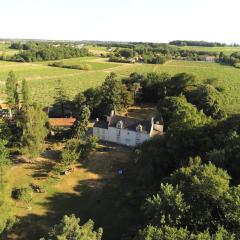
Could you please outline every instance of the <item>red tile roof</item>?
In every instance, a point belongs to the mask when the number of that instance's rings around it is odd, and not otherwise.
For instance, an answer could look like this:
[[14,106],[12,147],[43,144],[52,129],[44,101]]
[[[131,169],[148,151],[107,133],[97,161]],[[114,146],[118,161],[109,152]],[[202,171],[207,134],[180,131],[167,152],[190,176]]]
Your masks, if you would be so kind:
[[50,118],[48,119],[50,126],[59,127],[69,127],[73,126],[74,122],[75,124],[76,118]]

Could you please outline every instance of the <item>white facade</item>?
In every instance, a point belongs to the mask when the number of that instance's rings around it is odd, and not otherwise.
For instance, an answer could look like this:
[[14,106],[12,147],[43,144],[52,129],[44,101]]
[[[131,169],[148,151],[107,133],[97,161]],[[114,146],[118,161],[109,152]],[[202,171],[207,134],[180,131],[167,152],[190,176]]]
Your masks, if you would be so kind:
[[100,128],[96,127],[94,127],[93,130],[93,135],[97,137],[101,140],[116,143],[123,145],[130,146],[134,146],[143,142],[151,138],[149,134],[133,131],[131,131],[127,129],[120,129],[112,127],[110,127],[107,129]]
[[115,127],[113,126],[109,126],[106,128],[100,127],[96,124],[94,125],[93,130],[93,136],[96,136],[98,139],[115,143],[128,146],[135,146],[142,143],[147,140],[149,140],[152,136],[157,135],[159,135],[163,133],[163,125],[158,124],[154,124],[152,120],[149,131],[142,131],[140,123],[136,128],[135,130],[122,127],[121,126],[121,121],[117,123]]

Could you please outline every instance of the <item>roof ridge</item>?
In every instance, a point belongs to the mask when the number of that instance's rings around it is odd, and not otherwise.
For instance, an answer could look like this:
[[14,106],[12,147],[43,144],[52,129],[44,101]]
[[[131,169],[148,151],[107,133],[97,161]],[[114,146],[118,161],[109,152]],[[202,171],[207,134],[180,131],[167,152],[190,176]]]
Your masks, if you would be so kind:
[[132,119],[142,121],[151,121],[151,119],[135,118],[136,117],[126,116],[119,115],[115,115],[111,117],[117,116],[115,117],[120,117]]

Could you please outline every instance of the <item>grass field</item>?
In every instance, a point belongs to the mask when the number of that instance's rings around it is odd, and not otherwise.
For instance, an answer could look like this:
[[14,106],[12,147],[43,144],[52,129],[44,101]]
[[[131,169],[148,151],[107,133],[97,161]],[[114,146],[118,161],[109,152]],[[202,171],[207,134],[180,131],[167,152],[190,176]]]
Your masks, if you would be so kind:
[[75,94],[88,88],[99,86],[110,72],[116,72],[119,77],[124,77],[133,72],[146,73],[153,71],[159,73],[166,72],[172,75],[182,72],[190,73],[196,75],[201,81],[210,78],[219,78],[219,85],[225,89],[226,101],[226,107],[227,111],[233,113],[240,112],[240,70],[230,66],[226,66],[216,63],[181,61],[170,61],[163,65],[141,64],[131,64],[111,63],[107,62],[107,59],[95,57],[85,57],[83,58],[76,58],[63,60],[64,64],[69,65],[75,65],[83,63],[87,63],[92,66],[92,70],[88,71],[68,69],[52,67],[48,66],[49,62],[31,63],[17,63],[2,61],[0,61],[0,99],[4,99],[4,82],[9,71],[13,70],[19,78],[20,80],[24,78],[29,81],[29,83],[33,99],[45,105],[49,104],[53,101],[54,91],[56,84],[56,80],[61,79],[65,87],[67,92],[71,98],[75,96]]
[[[129,198],[134,197],[136,171],[132,161],[130,161],[130,150],[119,146],[109,145],[99,146],[98,151],[93,151],[90,155],[88,161],[81,164],[76,165],[74,172],[67,176],[61,176],[59,180],[54,180],[49,176],[49,172],[54,163],[58,160],[58,148],[47,151],[33,163],[25,162],[22,158],[15,163],[9,172],[9,188],[26,186],[32,183],[40,185],[45,189],[45,193],[34,193],[31,205],[32,209],[30,211],[23,202],[8,200],[12,202],[15,214],[20,218],[20,224],[11,233],[8,239],[15,239],[20,240],[24,239],[33,240],[38,239],[46,233],[47,228],[55,224],[63,215],[74,213],[81,219],[81,224],[90,219],[94,220],[96,227],[103,227],[104,231],[104,239],[111,239],[120,240],[122,234],[127,232],[129,226],[138,220],[138,214],[134,202],[129,202]],[[125,169],[127,174],[124,177],[117,174],[117,169]]]
[[[103,54],[104,55],[109,54],[109,50],[108,52],[107,47],[98,46],[90,45],[86,45],[85,47],[89,49],[89,51],[95,55],[99,55]],[[116,48],[112,48],[113,50]]]
[[204,51],[219,52],[217,53],[223,52],[228,55],[229,55],[234,52],[238,52],[240,51],[240,47],[227,47],[229,46],[223,47],[209,47],[193,46],[184,46],[179,48],[182,48],[180,49],[191,50],[200,51]]
[[0,42],[0,55],[2,55],[2,54],[7,56],[12,55],[13,55],[19,52],[20,51],[8,48],[10,47],[10,44],[8,43],[4,43]]

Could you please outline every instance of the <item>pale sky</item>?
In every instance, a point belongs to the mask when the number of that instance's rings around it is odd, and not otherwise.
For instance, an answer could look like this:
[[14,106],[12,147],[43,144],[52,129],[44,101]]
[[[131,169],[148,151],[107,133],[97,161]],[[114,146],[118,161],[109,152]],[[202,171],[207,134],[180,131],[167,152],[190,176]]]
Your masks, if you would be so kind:
[[98,40],[166,42],[173,40],[199,40],[214,41],[230,43],[240,43],[240,0],[0,0],[0,38],[19,38],[69,40]]

